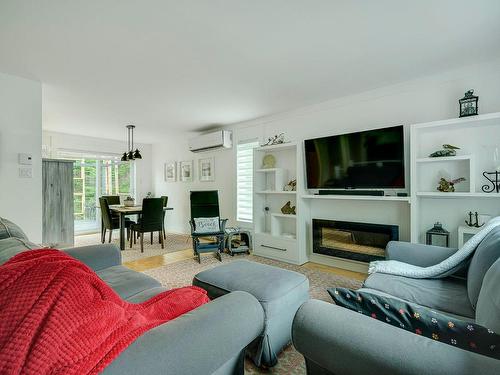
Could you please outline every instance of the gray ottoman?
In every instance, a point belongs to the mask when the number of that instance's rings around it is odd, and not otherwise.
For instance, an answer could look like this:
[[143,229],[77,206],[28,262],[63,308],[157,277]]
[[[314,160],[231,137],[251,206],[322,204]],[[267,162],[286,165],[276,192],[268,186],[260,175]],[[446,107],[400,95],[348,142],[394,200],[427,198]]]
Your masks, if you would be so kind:
[[303,274],[245,260],[237,260],[199,273],[194,277],[193,284],[206,290],[212,299],[234,291],[245,291],[253,295],[261,304],[265,313],[265,325],[264,330],[260,338],[250,345],[248,349],[254,363],[258,366],[274,366],[277,362],[277,355],[291,340],[291,325],[296,312],[301,305],[309,299],[309,281]]

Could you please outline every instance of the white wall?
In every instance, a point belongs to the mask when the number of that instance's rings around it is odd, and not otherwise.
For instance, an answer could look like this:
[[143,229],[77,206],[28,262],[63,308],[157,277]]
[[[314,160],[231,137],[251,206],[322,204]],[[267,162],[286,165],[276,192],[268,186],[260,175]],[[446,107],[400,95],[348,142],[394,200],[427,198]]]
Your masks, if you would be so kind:
[[[32,242],[42,242],[42,177],[41,164],[42,122],[42,95],[40,83],[22,78],[0,73],[0,212],[0,216],[9,219],[21,226]],[[32,170],[32,178],[20,178],[19,174],[18,153],[30,153],[33,159]]]
[[[190,215],[189,194],[190,190],[219,190],[219,196],[221,217],[229,218],[234,216],[233,211],[235,186],[233,150],[194,154],[188,150],[188,138],[194,135],[187,135],[183,136],[171,137],[161,143],[153,145],[153,170],[154,190],[156,196],[165,195],[169,197],[168,206],[173,207],[174,211],[168,212],[166,225],[169,232],[189,233],[189,219]],[[186,161],[194,159],[194,182],[164,182],[164,163],[170,161]],[[199,176],[198,159],[215,157],[215,182],[199,182]]]
[[[257,137],[262,140],[276,133],[285,132],[287,140],[297,141],[313,137],[402,124],[406,125],[435,120],[458,117],[458,101],[468,89],[473,88],[479,97],[479,112],[484,113],[500,111],[500,59],[490,62],[467,67],[420,79],[365,92],[360,94],[341,98],[271,116],[236,124],[230,127],[234,130],[234,142]],[[200,187],[218,188],[221,192],[222,215],[229,218],[235,224],[235,150],[216,153],[216,180],[214,184],[198,183],[188,184],[178,183],[166,183],[163,178],[163,166],[165,161],[172,160],[177,161],[202,157],[189,152],[186,139],[179,137],[161,143],[153,144],[153,181],[156,194],[169,194],[170,203],[176,210],[172,215],[172,229],[187,231],[186,223],[189,217],[188,190]],[[406,227],[403,232],[409,232]]]
[[[57,158],[57,151],[62,149],[92,153],[114,154],[121,155],[127,147],[126,141],[119,141],[61,133],[55,132],[43,131],[43,139],[42,141],[45,152],[45,157]],[[153,191],[152,177],[152,148],[150,144],[136,144],[135,146],[140,149],[143,159],[135,161],[136,165],[136,196],[139,200],[146,196],[147,193]],[[120,136],[126,137],[126,128]]]

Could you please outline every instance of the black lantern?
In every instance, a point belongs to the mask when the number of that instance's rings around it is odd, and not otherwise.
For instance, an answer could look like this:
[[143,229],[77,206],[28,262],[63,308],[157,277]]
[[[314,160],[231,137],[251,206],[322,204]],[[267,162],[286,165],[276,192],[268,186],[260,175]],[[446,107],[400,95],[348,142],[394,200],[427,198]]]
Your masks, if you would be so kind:
[[449,247],[449,240],[450,232],[443,228],[442,223],[436,222],[433,227],[426,232],[426,245],[433,245]]
[[467,91],[462,99],[459,100],[460,113],[460,117],[464,117],[476,115],[478,114],[478,96],[474,96],[473,94],[474,90],[470,89],[472,90]]

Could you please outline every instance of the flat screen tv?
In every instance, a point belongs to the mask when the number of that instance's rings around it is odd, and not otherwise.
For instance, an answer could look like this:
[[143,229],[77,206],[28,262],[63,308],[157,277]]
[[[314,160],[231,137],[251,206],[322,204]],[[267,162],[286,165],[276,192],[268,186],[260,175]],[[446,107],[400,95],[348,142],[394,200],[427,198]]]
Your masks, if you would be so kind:
[[405,187],[404,157],[404,138],[403,125],[366,131],[305,140],[305,152],[307,183],[308,189],[397,189]]

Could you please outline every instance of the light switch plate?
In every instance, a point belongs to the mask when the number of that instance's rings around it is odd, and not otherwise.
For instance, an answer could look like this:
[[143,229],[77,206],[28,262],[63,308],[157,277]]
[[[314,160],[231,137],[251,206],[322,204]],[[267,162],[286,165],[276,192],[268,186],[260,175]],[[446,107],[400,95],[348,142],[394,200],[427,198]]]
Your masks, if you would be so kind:
[[18,163],[21,165],[32,165],[32,154],[24,153],[19,153],[18,158]]
[[20,167],[19,170],[19,177],[22,178],[32,178],[32,168],[30,167]]

